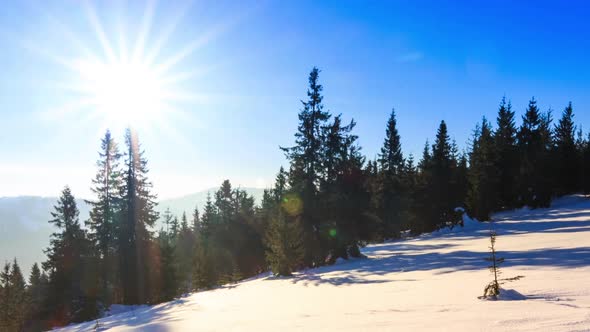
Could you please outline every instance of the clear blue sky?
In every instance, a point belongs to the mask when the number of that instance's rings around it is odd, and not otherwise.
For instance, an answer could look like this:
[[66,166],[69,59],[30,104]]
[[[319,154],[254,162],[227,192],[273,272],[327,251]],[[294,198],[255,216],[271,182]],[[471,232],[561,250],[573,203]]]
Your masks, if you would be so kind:
[[[56,195],[66,183],[80,196],[87,196],[103,128],[110,126],[100,114],[84,107],[74,107],[79,98],[65,87],[79,81],[68,63],[91,56],[106,58],[98,27],[102,27],[103,36],[117,55],[123,45],[133,45],[144,30],[146,51],[163,41],[154,62],[161,64],[172,60],[171,73],[185,78],[173,85],[192,98],[173,101],[175,112],[160,114],[161,119],[138,127],[157,191],[163,199],[217,186],[224,177],[241,186],[269,186],[279,166],[286,163],[278,145],[289,146],[293,142],[300,102],[305,96],[308,72],[314,65],[320,68],[327,109],[358,121],[357,131],[364,153],[374,158],[383,140],[385,123],[392,107],[396,108],[404,152],[419,154],[426,138],[432,138],[441,119],[446,119],[451,134],[463,148],[477,122],[484,115],[493,120],[502,95],[510,99],[519,118],[531,96],[535,96],[543,110],[554,108],[556,118],[569,100],[573,102],[577,123],[590,129],[590,26],[590,3],[583,1],[454,1],[391,1],[163,1],[156,2],[126,1],[3,1],[0,13],[0,195]],[[113,125],[117,139],[122,140],[122,130]]]

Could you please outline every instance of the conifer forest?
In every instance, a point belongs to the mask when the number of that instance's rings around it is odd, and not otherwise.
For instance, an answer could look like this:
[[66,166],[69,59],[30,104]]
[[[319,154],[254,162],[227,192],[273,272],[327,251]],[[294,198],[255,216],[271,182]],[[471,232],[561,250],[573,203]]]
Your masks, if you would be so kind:
[[493,213],[525,207],[546,209],[554,198],[575,193],[590,194],[590,136],[575,119],[575,101],[564,100],[561,110],[540,109],[532,96],[526,109],[513,109],[509,96],[498,96],[497,116],[474,124],[469,143],[464,150],[451,138],[454,129],[441,119],[433,141],[426,140],[421,155],[405,154],[398,129],[397,109],[381,110],[390,114],[387,122],[374,130],[382,133],[383,143],[377,158],[367,158],[358,142],[355,120],[328,108],[330,100],[324,100],[321,71],[314,67],[309,74],[307,87],[301,86],[302,101],[299,110],[294,106],[292,119],[298,126],[290,145],[280,147],[288,162],[277,166],[274,185],[266,189],[260,202],[227,180],[219,184],[219,189],[208,196],[206,203],[180,215],[156,210],[158,198],[150,180],[149,147],[141,144],[141,138],[132,125],[124,133],[123,142],[113,138],[120,133],[105,132],[101,141],[96,143],[96,176],[88,181],[93,195],[87,201],[91,208],[89,219],[81,220],[74,192],[66,185],[47,220],[55,230],[45,251],[46,259],[33,265],[28,276],[24,275],[16,259],[3,265],[0,274],[0,331],[38,331],[98,318],[112,304],[155,304],[170,301],[191,292],[207,290],[241,281],[266,272],[287,277],[300,270],[332,265],[338,260],[362,257],[361,249],[368,245],[463,226],[463,212],[480,221],[488,221]]

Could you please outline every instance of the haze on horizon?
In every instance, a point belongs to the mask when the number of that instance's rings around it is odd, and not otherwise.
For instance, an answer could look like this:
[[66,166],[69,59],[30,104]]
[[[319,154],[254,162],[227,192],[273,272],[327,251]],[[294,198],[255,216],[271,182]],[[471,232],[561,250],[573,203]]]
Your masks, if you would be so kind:
[[[4,72],[0,79],[0,184],[0,196],[31,195],[56,196],[67,183],[78,197],[88,197],[100,138],[109,127],[121,145],[123,141],[123,129],[129,121],[138,131],[151,169],[150,177],[160,198],[174,197],[218,186],[222,179],[229,178],[236,187],[264,187],[270,185],[284,157],[278,146],[291,146],[301,99],[305,98],[307,75],[313,66],[320,67],[326,107],[333,113],[357,120],[356,134],[366,156],[373,158],[383,142],[385,123],[393,106],[396,110],[404,153],[419,154],[426,138],[432,139],[440,119],[447,121],[451,135],[463,149],[475,124],[484,115],[493,122],[502,95],[510,99],[519,119],[530,97],[535,96],[542,110],[554,109],[557,115],[572,100],[578,124],[590,122],[590,66],[586,59],[589,49],[587,20],[588,4],[573,1],[564,6],[550,1],[477,3],[461,2],[452,7],[435,1],[369,3],[333,1],[202,2],[198,1],[76,2],[10,2],[3,4],[0,20],[0,63]],[[145,72],[158,71],[158,79],[137,79],[126,83],[153,83],[120,96],[110,84],[114,77],[103,78],[104,64],[136,58],[152,64]],[[99,100],[89,104],[86,96]],[[113,111],[113,104],[125,108]]]

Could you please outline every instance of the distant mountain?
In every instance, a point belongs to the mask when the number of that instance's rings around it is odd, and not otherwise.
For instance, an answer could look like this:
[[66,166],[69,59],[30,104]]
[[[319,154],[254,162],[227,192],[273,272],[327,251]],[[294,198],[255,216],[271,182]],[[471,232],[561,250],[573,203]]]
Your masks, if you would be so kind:
[[[11,260],[16,257],[24,273],[27,273],[34,262],[41,262],[46,259],[43,250],[49,245],[49,237],[51,233],[55,231],[54,227],[47,222],[51,219],[51,212],[58,198],[54,197],[20,196],[18,197],[0,197],[0,264],[4,265],[4,261]],[[80,221],[87,220],[89,213],[89,207],[83,200],[79,199],[77,203],[80,213]]]
[[[57,197],[21,196],[17,197],[0,197],[0,264],[3,265],[5,261],[11,260],[16,257],[24,273],[28,276],[28,272],[34,262],[43,262],[46,257],[43,251],[48,246],[50,234],[56,230],[49,222]],[[189,219],[196,205],[201,212],[206,200],[207,192],[214,193],[218,188],[211,189],[180,197],[161,201],[158,206],[157,211],[162,212],[169,208],[171,212],[180,217],[185,210]],[[89,218],[89,207],[83,199],[78,199],[77,203],[80,211],[80,220],[82,224]],[[241,188],[254,197],[258,204],[261,200],[263,189],[255,188]]]

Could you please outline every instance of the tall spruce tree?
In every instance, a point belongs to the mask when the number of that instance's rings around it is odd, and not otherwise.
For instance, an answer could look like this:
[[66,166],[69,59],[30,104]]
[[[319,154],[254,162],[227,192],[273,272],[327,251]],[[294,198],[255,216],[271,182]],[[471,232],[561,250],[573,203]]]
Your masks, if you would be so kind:
[[558,195],[570,194],[576,192],[580,189],[579,173],[580,157],[575,137],[576,127],[573,120],[574,115],[571,101],[565,108],[559,121],[555,127],[555,153],[554,157],[560,162],[556,164],[557,168],[554,175],[556,178],[556,190]]
[[540,200],[540,177],[542,173],[540,169],[540,165],[544,151],[543,140],[541,131],[542,117],[537,105],[536,100],[532,98],[522,119],[522,123],[519,129],[518,136],[518,146],[520,155],[519,190],[519,200],[521,205],[527,205],[533,207],[537,207],[541,205]]
[[266,243],[267,249],[266,254],[266,258],[271,270],[275,275],[290,276],[295,269],[303,264],[304,252],[302,237],[302,229],[300,224],[295,220],[287,221],[284,213],[280,207],[279,207],[272,217],[266,235]]
[[24,331],[27,315],[28,307],[26,289],[26,285],[18,263],[15,258],[12,263],[5,262],[4,269],[0,274],[0,331]]
[[308,266],[323,264],[326,253],[320,242],[320,221],[317,217],[317,203],[316,199],[323,170],[324,150],[324,139],[323,130],[331,116],[329,112],[324,111],[322,101],[322,86],[318,80],[320,70],[314,67],[309,76],[309,87],[307,92],[308,100],[302,102],[303,107],[299,114],[299,122],[298,129],[295,135],[295,147],[281,148],[284,152],[291,165],[289,178],[292,191],[301,201],[301,208],[297,213],[303,221],[305,249],[306,247],[305,262]]
[[100,293],[101,301],[108,306],[113,300],[119,300],[113,298],[117,280],[116,248],[115,237],[121,210],[121,199],[120,195],[122,182],[122,174],[120,168],[120,154],[116,143],[112,137],[108,129],[102,140],[97,165],[98,171],[92,182],[91,192],[96,196],[95,200],[86,201],[91,206],[90,217],[85,223],[89,231],[88,236],[95,249],[99,265],[101,289]]
[[69,187],[65,187],[60,196],[54,210],[51,214],[53,219],[48,222],[52,224],[58,229],[51,236],[49,248],[45,252],[47,256],[47,261],[43,262],[43,269],[48,272],[49,280],[47,302],[45,306],[51,308],[49,320],[57,325],[64,325],[68,323],[83,321],[95,317],[98,313],[96,293],[96,287],[92,262],[91,244],[79,222],[79,211],[74,197]]
[[207,289],[212,287],[217,283],[216,274],[212,260],[212,252],[211,247],[213,243],[212,236],[218,224],[217,219],[217,212],[215,206],[212,201],[210,193],[208,193],[206,202],[201,219],[200,229],[196,240],[196,244],[194,249],[193,268],[193,289]]
[[395,111],[393,108],[387,123],[385,139],[379,155],[379,161],[381,165],[381,169],[386,172],[389,172],[395,174],[399,173],[403,169],[404,163],[404,159],[402,153],[400,138],[397,128],[397,123]]
[[384,228],[384,235],[387,237],[398,237],[403,224],[408,222],[404,220],[409,202],[406,198],[404,184],[402,179],[404,167],[404,159],[402,153],[400,138],[397,128],[397,123],[394,109],[391,114],[387,123],[385,140],[379,155],[379,162],[380,166],[379,178],[381,183],[379,187],[382,191],[379,195],[382,201],[379,205],[381,207],[378,214],[383,222]]
[[120,264],[120,269],[122,277],[123,303],[130,304],[149,303],[157,300],[157,275],[155,259],[156,245],[153,240],[152,227],[158,218],[158,214],[155,210],[156,202],[156,196],[151,193],[152,184],[147,177],[148,170],[147,163],[142,151],[135,131],[127,128],[125,138],[127,150],[125,162],[126,169],[124,173],[125,182],[122,188],[123,203],[122,212],[122,219],[118,237]]
[[190,292],[192,285],[193,252],[196,242],[196,234],[192,232],[185,214],[184,212],[183,214],[176,242],[175,250],[176,264],[177,262],[176,271],[178,276],[179,288],[180,292]]
[[451,184],[453,183],[454,173],[456,169],[456,162],[451,142],[447,130],[446,123],[442,120],[438,129],[435,142],[432,148],[431,170],[430,187],[432,211],[429,230],[433,230],[459,221],[454,211],[455,207],[462,205],[462,202],[457,202],[456,198],[461,195],[456,194],[457,188]]
[[31,269],[28,281],[27,294],[28,306],[25,330],[37,331],[49,328],[44,321],[47,309],[44,306],[46,300],[47,284],[46,276],[42,273],[37,263],[34,263]]
[[431,203],[434,197],[431,186],[432,178],[432,153],[430,149],[430,145],[428,140],[426,140],[422,153],[421,158],[417,166],[417,172],[415,182],[415,187],[411,197],[412,201],[411,210],[412,215],[415,217],[415,223],[412,225],[411,230],[412,234],[419,234],[423,232],[431,231],[433,227],[433,220],[435,219],[433,207]]
[[11,312],[12,314],[12,309],[10,301],[11,295],[11,283],[10,285],[11,266],[9,262],[4,262],[3,269],[0,273],[0,328],[3,330],[9,331],[12,325],[11,318],[12,320]]
[[490,123],[484,117],[481,124],[476,130],[470,157],[469,180],[470,186],[468,198],[468,205],[471,215],[480,220],[488,220],[491,213],[499,207],[498,196],[498,192],[499,172],[496,166],[497,151],[494,142],[494,137]]
[[27,317],[27,312],[28,308],[27,303],[26,284],[21,270],[15,257],[13,261],[10,277],[10,283],[11,291],[10,298],[7,300],[11,303],[12,311],[12,326],[15,331],[22,331],[25,325],[25,321]]
[[364,212],[368,209],[369,199],[365,192],[363,174],[364,158],[360,153],[360,148],[356,143],[358,137],[351,133],[356,124],[353,119],[348,125],[342,126],[340,116],[335,117],[330,125],[326,127],[326,133],[324,161],[326,170],[326,175],[322,180],[323,185],[319,194],[320,211],[317,212],[323,219],[320,229],[320,238],[325,249],[328,254],[328,262],[333,262],[337,257],[347,258],[351,255],[359,256],[360,235],[363,222]]
[[497,120],[497,129],[494,134],[494,142],[497,152],[496,167],[499,173],[498,178],[498,208],[503,209],[515,208],[518,205],[517,180],[519,169],[519,158],[516,144],[517,140],[517,131],[515,123],[515,114],[512,110],[511,103],[506,101],[505,97],[503,97],[498,111]]
[[160,257],[159,267],[160,277],[160,291],[158,300],[162,302],[171,300],[178,295],[179,288],[178,285],[177,266],[174,253],[175,251],[175,247],[173,243],[173,238],[175,235],[171,232],[167,232],[162,229],[159,233],[158,238]]

